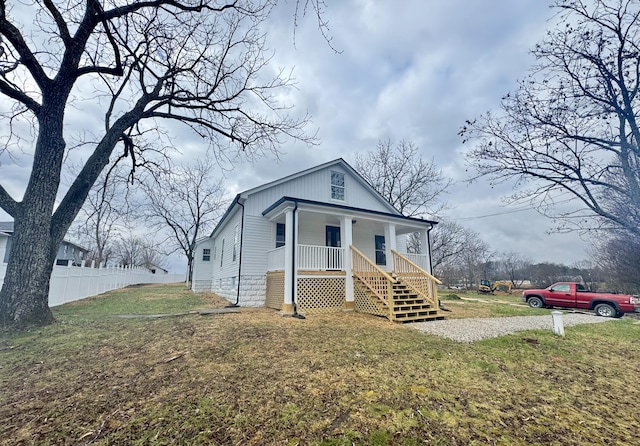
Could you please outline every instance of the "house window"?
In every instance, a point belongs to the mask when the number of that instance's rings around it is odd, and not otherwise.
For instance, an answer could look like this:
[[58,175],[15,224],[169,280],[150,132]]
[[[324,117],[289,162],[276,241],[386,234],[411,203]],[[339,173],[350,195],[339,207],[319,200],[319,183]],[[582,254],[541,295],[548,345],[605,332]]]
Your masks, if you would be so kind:
[[225,241],[226,240],[222,239],[221,251],[220,262],[220,266],[221,268],[223,263],[224,249],[224,245]]
[[385,237],[380,235],[375,235],[375,257],[377,265],[386,265],[385,241]]
[[276,240],[275,247],[277,248],[281,247],[285,245],[285,224],[281,223],[276,223]]
[[234,241],[232,257],[232,261],[236,263],[237,255],[238,251],[239,253],[240,235],[240,226],[236,225],[234,229]]
[[211,258],[211,249],[205,248],[203,250],[202,261],[208,262]]
[[345,177],[344,173],[331,171],[331,199],[343,201],[345,200]]

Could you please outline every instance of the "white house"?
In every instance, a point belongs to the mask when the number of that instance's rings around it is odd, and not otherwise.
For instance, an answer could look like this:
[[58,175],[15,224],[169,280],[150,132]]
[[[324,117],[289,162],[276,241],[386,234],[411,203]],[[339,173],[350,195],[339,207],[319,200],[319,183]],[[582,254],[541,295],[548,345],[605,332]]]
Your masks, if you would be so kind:
[[280,310],[285,314],[325,311],[353,310],[382,315],[397,321],[411,321],[443,318],[439,312],[436,287],[437,279],[431,276],[430,254],[406,254],[406,236],[418,232],[422,247],[429,247],[429,232],[436,223],[432,221],[405,217],[372,188],[367,181],[341,158],[245,191],[237,195],[212,234],[197,242],[192,287],[193,291],[212,291],[241,306],[264,306]]

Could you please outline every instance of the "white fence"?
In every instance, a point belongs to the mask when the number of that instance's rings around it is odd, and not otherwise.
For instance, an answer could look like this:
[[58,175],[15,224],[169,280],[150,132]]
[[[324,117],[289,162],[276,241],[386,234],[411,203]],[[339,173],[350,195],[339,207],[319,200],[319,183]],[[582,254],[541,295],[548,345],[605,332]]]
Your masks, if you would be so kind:
[[[123,288],[129,285],[153,283],[173,283],[185,281],[185,274],[154,274],[145,268],[137,267],[109,267],[93,268],[88,266],[80,267],[55,265],[53,271],[50,282],[49,305],[51,307],[93,296],[115,289]],[[0,263],[0,287],[5,278],[7,263]]]

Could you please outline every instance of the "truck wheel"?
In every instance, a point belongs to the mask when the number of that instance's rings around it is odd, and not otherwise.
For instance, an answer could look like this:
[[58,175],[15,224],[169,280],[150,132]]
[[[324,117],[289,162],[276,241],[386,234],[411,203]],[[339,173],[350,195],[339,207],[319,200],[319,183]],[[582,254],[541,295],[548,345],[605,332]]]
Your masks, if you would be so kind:
[[594,309],[595,313],[597,316],[608,317],[615,317],[617,313],[616,309],[612,306],[608,304],[597,304]]
[[532,308],[543,308],[544,305],[542,299],[538,298],[540,297],[532,296],[534,297],[530,297],[527,301],[528,305]]

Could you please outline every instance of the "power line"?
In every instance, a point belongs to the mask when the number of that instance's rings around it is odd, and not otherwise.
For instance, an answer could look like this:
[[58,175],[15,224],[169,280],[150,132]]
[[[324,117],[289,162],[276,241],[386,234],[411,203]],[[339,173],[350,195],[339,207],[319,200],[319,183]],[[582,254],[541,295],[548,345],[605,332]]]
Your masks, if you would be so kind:
[[515,213],[526,211],[534,209],[534,208],[529,206],[524,208],[501,212],[477,216],[456,218],[455,220],[458,221],[464,221],[491,217],[498,216]]
[[[452,219],[446,218],[442,220],[466,221],[504,215],[521,212],[529,210],[536,210],[536,207],[530,206],[525,206],[523,207],[504,211],[495,213],[477,216],[467,217],[463,217]],[[556,205],[563,204],[575,201],[575,197],[570,197],[570,198],[553,203],[554,207]]]

